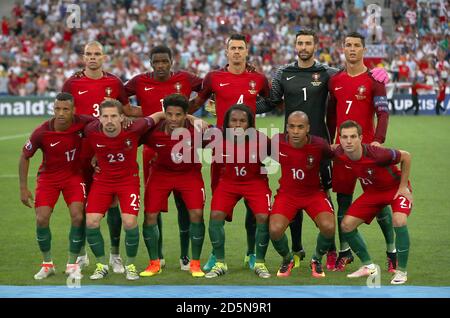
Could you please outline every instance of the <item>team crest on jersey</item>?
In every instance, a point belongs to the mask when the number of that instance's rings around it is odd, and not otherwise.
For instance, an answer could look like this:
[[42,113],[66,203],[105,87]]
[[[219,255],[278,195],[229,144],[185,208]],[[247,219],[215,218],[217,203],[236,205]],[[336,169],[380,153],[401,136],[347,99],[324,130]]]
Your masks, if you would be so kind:
[[80,138],[83,138],[83,131],[79,130],[81,131],[77,131],[79,132],[77,133]]
[[176,91],[176,93],[180,94],[181,92],[182,84],[180,82],[176,82],[174,85],[174,87]]
[[369,168],[367,170],[367,175],[370,177],[372,177],[374,172],[373,169]]
[[257,91],[255,90],[256,86],[256,82],[252,80],[252,81],[249,82],[250,90],[249,89],[250,94],[255,95],[257,94]]
[[105,89],[106,97],[111,97],[112,92],[112,88],[110,87],[106,87]]
[[25,149],[29,151],[33,148],[32,144],[30,140],[28,140],[25,146]]
[[362,85],[358,87],[358,93],[355,95],[358,100],[362,100],[366,98],[365,93],[367,89],[366,88],[364,85]]
[[313,73],[312,76],[313,81],[310,83],[314,86],[320,86],[322,82],[320,80],[320,74],[318,73]]
[[308,168],[312,168],[312,167],[314,164],[315,160],[313,155],[308,155],[307,158],[307,166]]
[[132,147],[132,140],[130,139],[126,139],[125,142],[126,150],[130,150]]

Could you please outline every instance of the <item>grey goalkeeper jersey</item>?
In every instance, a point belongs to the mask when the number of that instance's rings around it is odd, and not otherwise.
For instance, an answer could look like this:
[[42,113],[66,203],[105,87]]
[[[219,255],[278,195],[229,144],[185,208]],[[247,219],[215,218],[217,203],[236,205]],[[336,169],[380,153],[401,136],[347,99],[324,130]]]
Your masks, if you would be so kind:
[[285,124],[289,115],[294,111],[299,110],[304,112],[308,115],[310,122],[310,134],[319,136],[329,141],[329,135],[325,120],[328,96],[328,81],[338,70],[316,61],[312,67],[308,68],[299,68],[297,61],[283,66],[278,69],[272,81],[272,85],[270,95],[270,102],[273,108],[284,100],[285,108]]

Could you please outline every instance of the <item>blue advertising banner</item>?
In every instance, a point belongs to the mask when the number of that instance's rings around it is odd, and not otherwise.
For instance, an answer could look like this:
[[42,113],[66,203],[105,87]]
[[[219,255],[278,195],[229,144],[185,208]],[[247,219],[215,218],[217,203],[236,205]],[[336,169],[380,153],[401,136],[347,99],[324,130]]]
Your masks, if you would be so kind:
[[[407,109],[412,106],[412,100],[410,94],[394,94],[392,100],[393,105],[389,102],[389,107],[391,111],[391,114],[402,114]],[[436,105],[436,94],[419,94],[419,115],[436,115],[435,109]],[[450,115],[450,95],[446,95],[445,101],[441,107],[444,107],[445,110],[440,112],[441,114]],[[412,109],[406,114],[414,114],[414,109]],[[392,110],[392,107],[395,107],[395,111]]]

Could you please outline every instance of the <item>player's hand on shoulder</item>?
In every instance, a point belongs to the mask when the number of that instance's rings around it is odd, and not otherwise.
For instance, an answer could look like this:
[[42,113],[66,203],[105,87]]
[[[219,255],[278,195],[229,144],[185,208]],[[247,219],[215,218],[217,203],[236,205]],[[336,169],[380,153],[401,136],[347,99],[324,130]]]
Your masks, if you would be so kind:
[[374,141],[369,145],[379,147],[383,147],[379,142],[375,141]]
[[125,129],[129,128],[133,123],[134,122],[134,118],[130,117],[124,116],[124,119],[122,123],[122,128]]
[[255,65],[248,63],[246,63],[246,68],[247,72],[255,72],[256,70],[256,69]]
[[191,125],[199,132],[205,132],[209,127],[209,123],[203,120],[192,115],[188,115],[187,118]]
[[80,78],[84,76],[84,71],[83,69],[81,70],[76,71],[73,75],[73,77]]
[[378,67],[371,70],[370,69],[370,73],[375,80],[380,83],[385,84],[389,83],[390,80],[388,72],[383,68],[382,67]]
[[26,206],[30,208],[32,208],[33,198],[33,196],[31,192],[28,188],[24,188],[26,189],[21,189],[21,195],[20,193],[21,198],[21,202]]

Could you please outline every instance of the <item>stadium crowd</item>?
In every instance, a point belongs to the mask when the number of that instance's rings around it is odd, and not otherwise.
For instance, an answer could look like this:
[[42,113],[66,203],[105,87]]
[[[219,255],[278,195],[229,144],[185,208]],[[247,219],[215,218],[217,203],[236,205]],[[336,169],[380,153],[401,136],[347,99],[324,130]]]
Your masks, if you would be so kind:
[[344,59],[339,41],[346,32],[357,31],[367,36],[369,43],[386,44],[388,57],[377,64],[391,72],[393,81],[412,82],[415,77],[419,81],[434,86],[440,78],[446,78],[450,70],[448,50],[450,1],[434,0],[400,0],[384,1],[384,6],[391,9],[395,32],[389,37],[383,31],[383,17],[380,26],[375,25],[373,30],[367,8],[367,1],[321,0],[295,1],[256,0],[238,1],[149,0],[143,1],[121,0],[101,0],[77,1],[81,9],[81,28],[66,28],[67,4],[56,0],[27,0],[16,4],[9,16],[3,16],[0,38],[0,95],[45,95],[58,92],[67,78],[82,67],[82,44],[95,39],[105,44],[106,53],[110,57],[104,68],[125,81],[150,68],[148,53],[153,46],[165,43],[175,52],[174,69],[185,69],[202,77],[210,70],[226,64],[226,58],[222,49],[225,38],[234,32],[247,34],[250,44],[251,62],[270,79],[277,66],[290,62],[295,58],[294,46],[295,34],[299,29],[307,27],[318,30],[320,39],[317,59],[331,66],[343,65]]

